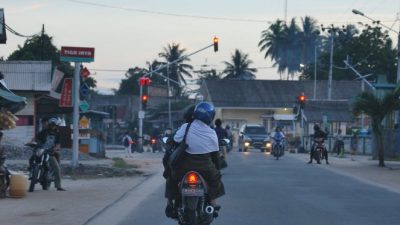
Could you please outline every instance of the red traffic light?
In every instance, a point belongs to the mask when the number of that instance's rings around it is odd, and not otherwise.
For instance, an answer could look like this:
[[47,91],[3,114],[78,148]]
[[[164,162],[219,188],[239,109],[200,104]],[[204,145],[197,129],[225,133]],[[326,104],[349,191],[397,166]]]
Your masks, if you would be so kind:
[[151,82],[150,78],[146,77],[141,77],[139,81],[141,87],[142,86],[148,86]]
[[142,99],[141,97],[142,103],[147,103],[148,99],[148,95],[144,95],[146,94],[142,95]]
[[213,40],[214,48],[214,52],[217,52],[218,50],[218,45],[219,41],[218,37],[215,36]]

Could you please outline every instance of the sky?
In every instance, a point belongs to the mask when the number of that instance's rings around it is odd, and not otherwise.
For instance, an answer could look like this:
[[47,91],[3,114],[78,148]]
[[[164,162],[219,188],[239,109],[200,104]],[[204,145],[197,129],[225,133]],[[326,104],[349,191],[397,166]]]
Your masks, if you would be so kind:
[[[294,16],[300,24],[302,17],[310,16],[326,26],[332,24],[339,26],[357,22],[370,23],[368,19],[352,13],[352,9],[356,9],[394,29],[399,30],[399,23],[395,23],[400,7],[400,0],[287,0],[287,8],[285,8],[285,0],[177,0],[20,0],[0,0],[0,8],[4,8],[6,24],[19,33],[29,35],[38,33],[44,23],[46,33],[53,37],[53,42],[58,48],[62,46],[95,47],[95,62],[85,65],[93,74],[98,83],[97,90],[103,93],[112,93],[112,88],[118,88],[121,79],[125,78],[125,71],[133,67],[145,67],[147,61],[160,59],[158,55],[168,44],[178,43],[186,50],[187,55],[211,44],[215,35],[219,38],[219,51],[215,53],[211,47],[190,57],[190,63],[196,71],[202,68],[213,68],[221,72],[224,68],[223,61],[229,61],[236,48],[248,55],[253,62],[251,66],[257,68],[256,79],[279,79],[278,75],[269,58],[265,59],[258,46],[262,31],[268,28],[269,23],[286,17],[289,21]],[[21,45],[21,47],[26,39],[7,32],[7,44],[0,44],[0,56],[6,58]]]

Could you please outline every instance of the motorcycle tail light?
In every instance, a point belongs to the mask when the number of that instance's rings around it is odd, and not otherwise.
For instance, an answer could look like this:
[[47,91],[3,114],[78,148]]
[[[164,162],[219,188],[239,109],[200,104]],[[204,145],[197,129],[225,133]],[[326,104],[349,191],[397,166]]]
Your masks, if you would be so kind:
[[186,180],[189,185],[197,185],[199,180],[198,175],[195,173],[190,173],[186,176]]
[[151,143],[154,144],[156,143],[156,139],[152,138],[154,139],[151,139]]

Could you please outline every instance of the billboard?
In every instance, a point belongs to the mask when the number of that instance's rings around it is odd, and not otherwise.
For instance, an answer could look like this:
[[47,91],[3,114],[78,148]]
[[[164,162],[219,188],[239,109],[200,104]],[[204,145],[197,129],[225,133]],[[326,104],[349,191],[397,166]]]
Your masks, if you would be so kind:
[[6,33],[5,22],[4,9],[0,8],[0,43],[5,44],[6,42]]

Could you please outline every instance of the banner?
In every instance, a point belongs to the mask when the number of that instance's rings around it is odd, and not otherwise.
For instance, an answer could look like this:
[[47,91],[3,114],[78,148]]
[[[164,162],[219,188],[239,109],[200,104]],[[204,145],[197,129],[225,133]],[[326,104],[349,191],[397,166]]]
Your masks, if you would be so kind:
[[59,107],[73,107],[72,95],[72,91],[73,83],[72,78],[65,78],[64,81],[63,86],[59,103]]

